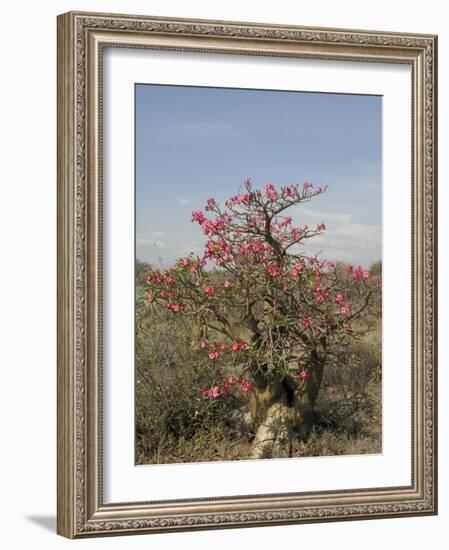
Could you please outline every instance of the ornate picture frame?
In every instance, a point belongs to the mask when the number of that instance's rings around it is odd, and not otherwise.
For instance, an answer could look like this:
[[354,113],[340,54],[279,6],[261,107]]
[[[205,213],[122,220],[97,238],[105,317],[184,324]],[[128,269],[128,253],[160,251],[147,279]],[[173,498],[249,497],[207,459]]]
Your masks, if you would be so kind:
[[[58,446],[58,533],[68,538],[143,533],[257,526],[344,520],[430,515],[437,513],[437,251],[437,36],[431,35],[334,29],[124,15],[71,12],[58,16]],[[229,495],[194,499],[154,500],[150,490],[146,502],[104,502],[103,391],[103,282],[102,245],[103,239],[102,58],[105,48],[119,48],[230,54],[319,60],[398,64],[411,67],[411,158],[412,312],[403,313],[411,316],[412,335],[411,366],[411,485],[368,488],[235,496]]]

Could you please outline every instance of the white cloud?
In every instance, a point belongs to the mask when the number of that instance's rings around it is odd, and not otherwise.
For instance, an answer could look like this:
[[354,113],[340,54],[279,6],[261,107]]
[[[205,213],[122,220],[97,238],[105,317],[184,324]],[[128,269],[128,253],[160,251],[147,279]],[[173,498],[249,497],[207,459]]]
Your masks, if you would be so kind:
[[182,255],[187,255],[191,253],[195,255],[200,255],[203,251],[205,246],[196,241],[191,241],[189,242],[184,242],[182,245]]
[[166,237],[166,234],[164,232],[158,231],[156,231],[151,233],[151,238],[160,239],[162,239]]
[[177,200],[178,204],[185,206],[188,206],[192,204],[190,200],[183,197],[177,197]]
[[166,239],[167,235],[163,232],[159,231],[153,231],[149,236],[145,237],[137,237],[137,244],[141,246],[151,246],[156,247],[162,249],[167,248]]
[[167,246],[165,242],[160,240],[142,239],[138,239],[138,243],[139,245],[148,246],[152,246],[156,248],[163,249],[167,248]]
[[297,247],[297,251],[301,250],[311,254],[320,254],[321,259],[338,260],[360,264],[368,266],[382,257],[382,235],[381,226],[377,224],[366,224],[352,221],[353,217],[350,213],[327,212],[309,209],[299,205],[293,215],[295,224],[300,225],[308,224],[311,228],[322,222],[326,225],[326,230],[321,234],[306,241],[305,246]]
[[352,219],[352,215],[348,213],[332,213],[315,210],[310,209],[301,205],[297,207],[294,215],[297,220],[305,218],[314,222],[319,223],[323,222],[327,223],[334,222],[340,224],[346,224],[350,223]]

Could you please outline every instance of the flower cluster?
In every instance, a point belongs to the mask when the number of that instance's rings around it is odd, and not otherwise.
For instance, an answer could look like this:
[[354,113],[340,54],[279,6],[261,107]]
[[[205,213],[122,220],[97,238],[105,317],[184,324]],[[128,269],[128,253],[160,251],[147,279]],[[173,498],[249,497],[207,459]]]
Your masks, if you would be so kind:
[[248,345],[244,342],[233,342],[229,343],[221,342],[211,342],[201,341],[200,348],[208,352],[208,359],[213,360],[219,359],[224,352],[230,352],[234,354],[247,349]]
[[277,191],[276,190],[273,184],[269,183],[265,185],[265,193],[267,198],[271,201],[276,201],[278,197]]
[[234,206],[239,205],[243,203],[249,203],[251,200],[251,195],[249,194],[241,194],[233,197],[232,197],[226,201],[226,206]]
[[330,291],[321,287],[322,286],[318,285],[315,288],[315,301],[318,302],[323,302],[328,299],[330,295]]
[[297,277],[298,277],[305,266],[305,264],[304,260],[298,260],[294,265],[291,271],[291,275],[296,278]]
[[230,376],[223,381],[221,385],[216,385],[211,388],[205,389],[203,391],[203,396],[208,399],[216,399],[220,397],[226,397],[228,394],[231,387],[238,384],[241,391],[247,396],[254,388],[254,383],[250,380],[244,377],[239,375],[240,376]]
[[156,274],[151,276],[147,278],[147,282],[152,283],[165,283],[168,288],[170,288],[174,286],[175,280],[174,278],[165,274],[166,275],[162,275],[159,273]]
[[351,265],[350,264],[347,268],[347,272],[351,274],[352,274],[353,279],[357,281],[362,279],[367,280],[371,277],[371,272],[363,269],[364,268],[360,265],[356,265],[355,267]]
[[171,310],[172,312],[177,313],[181,311],[182,310],[182,306],[178,304],[169,302],[166,305],[167,309]]
[[267,269],[268,274],[273,277],[279,277],[281,274],[281,272],[279,268],[275,266],[269,266]]

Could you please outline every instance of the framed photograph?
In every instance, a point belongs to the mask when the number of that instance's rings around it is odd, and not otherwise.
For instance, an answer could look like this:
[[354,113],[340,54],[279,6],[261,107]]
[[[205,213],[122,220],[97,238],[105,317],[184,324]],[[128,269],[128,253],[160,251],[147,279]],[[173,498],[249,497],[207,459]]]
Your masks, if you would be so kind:
[[437,36],[430,35],[72,12],[58,18],[58,533],[69,538],[142,533],[437,514],[436,359],[436,145]]

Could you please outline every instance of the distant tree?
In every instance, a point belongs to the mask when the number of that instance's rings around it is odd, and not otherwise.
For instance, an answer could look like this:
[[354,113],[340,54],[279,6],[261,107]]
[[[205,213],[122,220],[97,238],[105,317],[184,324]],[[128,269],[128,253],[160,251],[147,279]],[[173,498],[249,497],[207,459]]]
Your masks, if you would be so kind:
[[151,267],[149,264],[136,259],[135,270],[135,279],[136,279],[135,283],[137,287],[143,287],[147,280]]
[[374,276],[381,276],[382,274],[382,261],[380,260],[378,260],[371,265],[370,270]]

